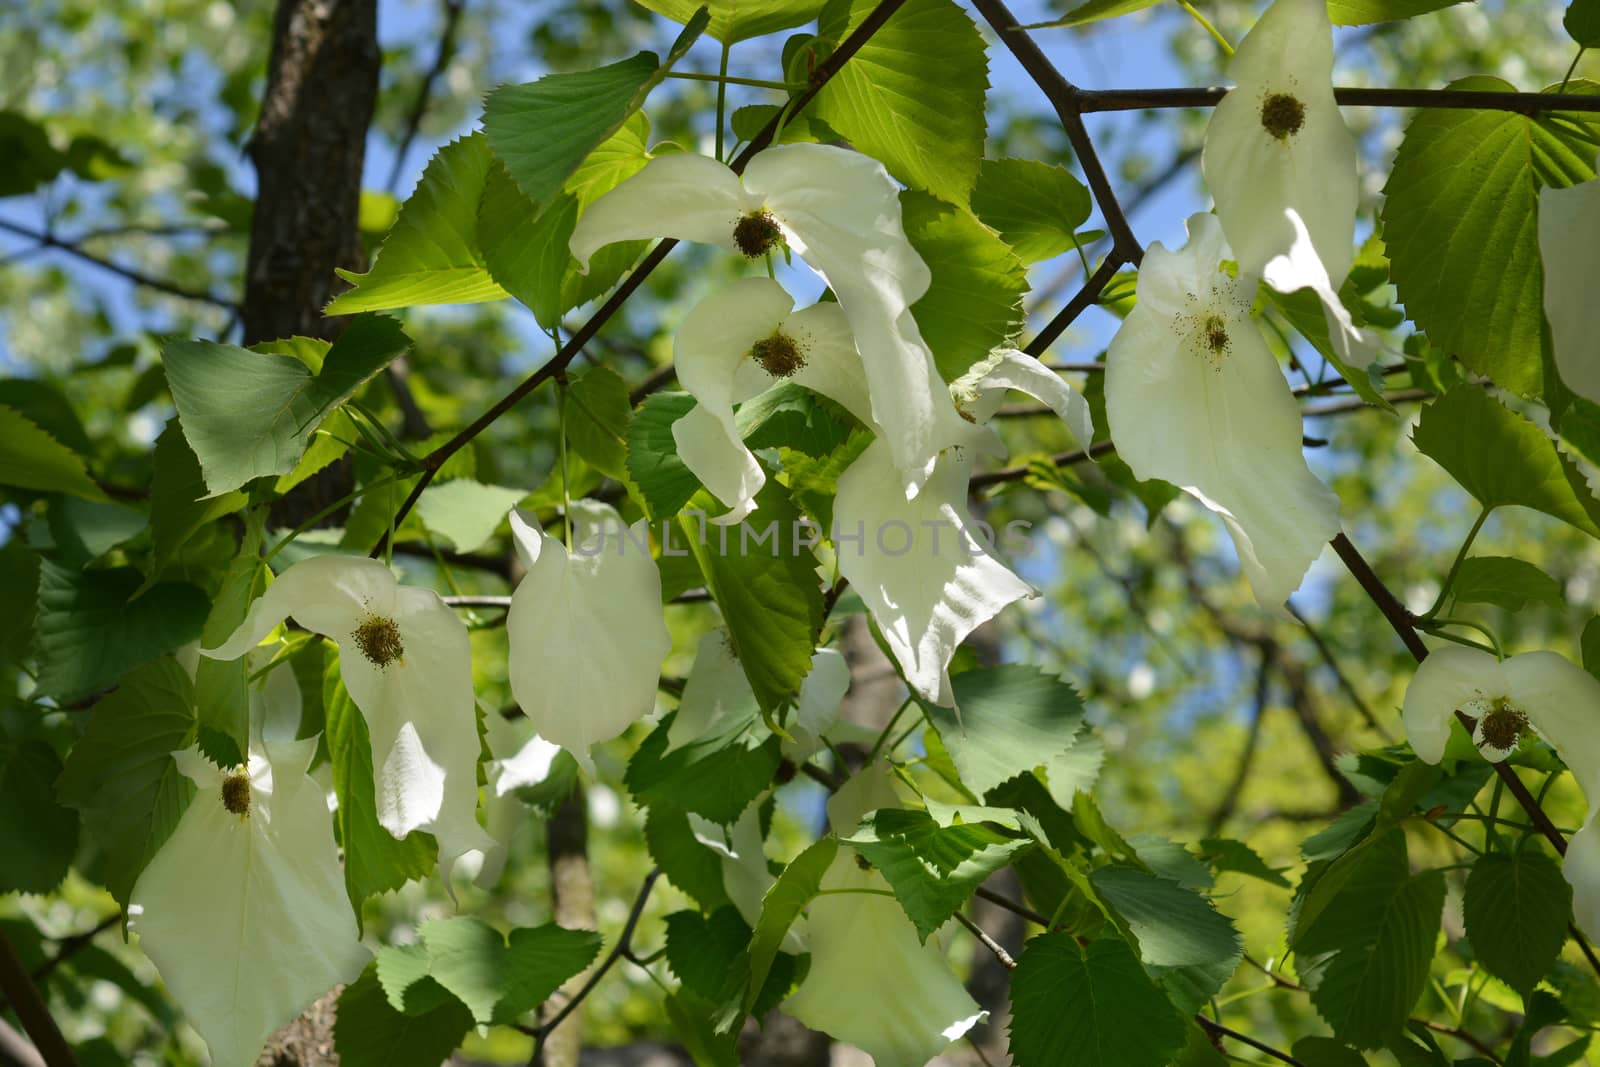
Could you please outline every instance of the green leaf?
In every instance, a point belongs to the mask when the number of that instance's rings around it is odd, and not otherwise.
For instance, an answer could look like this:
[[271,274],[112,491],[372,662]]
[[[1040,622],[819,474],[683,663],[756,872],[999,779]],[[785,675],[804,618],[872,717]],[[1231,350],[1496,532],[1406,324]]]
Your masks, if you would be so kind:
[[1161,0],[1087,0],[1059,20],[1031,24],[1026,28],[1073,27],[1136,12],[1153,6]]
[[87,500],[72,496],[56,496],[49,499],[47,520],[59,561],[82,566],[99,559],[115,548],[128,542],[145,529],[148,524],[147,517],[143,511],[120,504]]
[[909,810],[885,809],[869,814],[845,841],[882,873],[924,942],[959,910],[983,881],[1010,862],[1015,855],[1033,846],[1030,839],[1002,832],[991,823],[975,821],[943,827],[927,813]]
[[57,803],[53,786],[63,767],[52,747],[38,740],[7,741],[0,738],[0,854],[8,858],[0,868],[0,893],[48,893],[64,879],[76,851],[79,833],[78,813]]
[[369,271],[361,274],[337,268],[335,273],[355,287],[335,298],[324,311],[330,316],[431,304],[466,304],[500,299],[508,295],[490,274],[477,240],[477,211],[493,159],[486,137],[474,132],[443,147],[428,164],[416,188],[400,210]]
[[[694,911],[679,911],[667,917],[667,962],[686,989],[712,1004],[721,1005],[740,997],[749,972],[749,945],[753,932],[733,906],[724,906],[708,917]],[[797,957],[779,952],[749,1013],[760,1019],[786,996],[794,982]]]
[[[221,767],[243,765],[248,754],[250,699],[247,686],[250,667],[248,656],[226,661],[200,657],[195,670],[195,700],[198,711],[199,741],[203,752]],[[251,603],[266,589],[269,572],[260,555],[266,517],[264,509],[250,515],[237,554],[229,564],[201,633],[202,647],[219,647],[244,621]]]
[[[763,712],[774,712],[797,699],[801,683],[811,667],[816,640],[823,621],[823,604],[815,556],[800,538],[797,520],[800,516],[783,485],[771,477],[756,495],[757,512],[737,526],[708,527],[703,533],[698,521],[683,515],[678,522],[727,626],[729,639]],[[709,493],[699,499],[709,507]]]
[[412,1015],[429,1007],[431,998],[424,990],[421,1000],[406,994],[425,979],[431,979],[467,1007],[477,1024],[511,1024],[547,1000],[564,982],[590,965],[601,947],[601,937],[592,931],[568,930],[554,924],[513,930],[509,942],[497,930],[477,918],[464,916],[426,921],[419,928],[419,943],[383,949],[376,962],[377,976],[391,1006]]
[[1289,888],[1290,884],[1279,869],[1272,868],[1246,843],[1235,840],[1219,838],[1204,838],[1199,843],[1200,856],[1218,873],[1229,871],[1256,878],[1282,888]]
[[0,111],[0,159],[5,159],[7,164],[0,173],[0,198],[30,193],[41,184],[54,178],[67,164],[65,156],[54,148],[48,132],[42,125],[15,111]]
[[1600,505],[1579,468],[1536,425],[1506,408],[1481,388],[1461,384],[1424,408],[1411,437],[1419,450],[1433,459],[1485,507],[1522,505],[1555,517],[1595,537],[1600,537]]
[[619,481],[626,480],[627,440],[632,414],[627,386],[621,377],[609,367],[596,366],[570,379],[566,396],[566,429],[569,445],[576,454],[604,474]]
[[822,5],[822,0],[703,0],[637,0],[641,5],[679,23],[688,23],[702,7],[709,11],[710,20],[705,32],[717,41],[730,45],[752,38],[802,25],[815,17]]
[[1384,381],[1377,363],[1365,368],[1356,367],[1346,363],[1332,342],[1327,321],[1320,297],[1309,288],[1282,294],[1269,286],[1259,288],[1259,299],[1278,310],[1295,330],[1300,333],[1355,391],[1361,399],[1391,414],[1395,413],[1394,405],[1384,396]]
[[502,161],[521,192],[541,210],[549,206],[586,157],[619,129],[707,27],[708,16],[692,17],[663,60],[648,52],[593,70],[552,74],[534,82],[495,89],[485,100],[484,130],[497,158]]
[[1360,1048],[1376,1048],[1397,1036],[1426,985],[1446,890],[1442,873],[1435,870],[1411,875],[1403,830],[1394,828],[1372,837],[1334,863],[1313,888],[1302,909],[1292,946],[1315,1007],[1341,1040]]
[[1563,19],[1564,27],[1575,42],[1585,48],[1600,48],[1600,0],[1571,0]]
[[235,491],[209,497],[197,458],[185,439],[178,418],[169,420],[156,442],[151,490],[151,513],[152,553],[145,586],[152,584],[162,569],[203,525],[245,506],[248,498],[244,492]]
[[[891,174],[913,188],[926,190],[951,203],[966,204],[976,180],[986,132],[984,107],[988,84],[986,51],[982,37],[969,16],[952,0],[907,0],[818,93],[807,110],[810,116],[827,124],[864,153],[882,161]],[[838,44],[877,7],[876,0],[830,0],[819,18],[819,36]]]
[[1479,963],[1526,998],[1554,964],[1566,939],[1573,891],[1558,865],[1545,854],[1525,848],[1513,854],[1493,853],[1477,858],[1466,883],[1463,910],[1466,932]]
[[680,392],[659,392],[648,397],[636,411],[627,431],[627,473],[631,481],[638,486],[650,518],[658,520],[676,514],[701,488],[699,481],[679,457],[671,426],[697,404],[692,395]]
[[742,721],[735,716],[704,735],[668,751],[668,734],[674,714],[668,716],[650,733],[630,761],[623,781],[639,802],[652,807],[660,802],[726,825],[736,821],[743,810],[771,784],[780,760],[779,741],[754,715]]
[[40,557],[15,539],[0,547],[0,603],[8,605],[8,610],[0,612],[0,664],[21,660],[28,656],[33,643],[35,614],[39,584]]
[[210,607],[206,594],[195,586],[178,583],[161,583],[130,604],[129,599],[143,584],[142,574],[130,567],[80,572],[46,561],[40,567],[35,627],[40,691],[67,703],[111,686],[127,671],[199,638]]
[[1328,0],[1328,8],[1331,19],[1335,25],[1359,25],[1408,18],[1458,4],[1467,0]]
[[1135,939],[1143,964],[1183,1012],[1191,1014],[1207,1002],[1233,974],[1242,956],[1242,942],[1231,920],[1217,912],[1203,896],[1174,882],[1131,867],[1114,865],[1097,868],[1089,879],[1103,901],[1111,906]]
[[672,884],[696,901],[704,911],[712,911],[729,902],[724,886],[721,858],[696,838],[684,810],[660,801],[648,806],[645,827],[645,841],[650,855]]
[[[736,414],[736,428],[751,449],[782,447],[795,450],[806,456],[819,458],[828,456],[846,442],[859,423],[839,406],[818,394],[789,382],[784,382],[741,404]],[[790,487],[795,485],[794,472],[788,470]]]
[[323,679],[323,698],[326,744],[338,806],[335,819],[344,855],[345,888],[361,926],[363,902],[370,896],[399,888],[410,880],[424,878],[436,867],[437,844],[433,836],[416,830],[398,840],[378,823],[370,739],[365,721],[342,683],[336,654],[327,655]]
[[[1537,194],[1542,186],[1562,187],[1594,178],[1594,119],[1587,115],[1550,112],[1533,118],[1503,111],[1423,108],[1411,119],[1384,192],[1383,234],[1400,300],[1429,341],[1507,389],[1529,396],[1539,393],[1542,379],[1542,271],[1536,231]],[[1449,86],[1458,91],[1515,91],[1512,85],[1494,78],[1472,77]]]
[[1469,558],[1463,561],[1450,593],[1457,602],[1489,603],[1514,611],[1520,610],[1527,602],[1536,601],[1559,606],[1564,602],[1561,585],[1535,565],[1516,558],[1487,556]]
[[933,279],[927,293],[912,306],[912,312],[944,378],[953,381],[996,346],[1014,337],[1023,323],[1022,298],[1028,289],[1025,266],[1008,244],[964,208],[957,208],[926,193],[913,190],[900,194],[907,237],[929,266]]
[[581,273],[568,245],[578,219],[590,203],[642,169],[651,157],[645,147],[650,128],[647,117],[638,112],[586,157],[547,206],[537,205],[520,190],[503,164],[491,171],[479,211],[478,234],[490,272],[506,290],[528,307],[546,330],[557,327],[566,312],[606,291],[634,264],[649,242],[643,241],[621,242],[602,249],[592,258],[587,273]]
[[1600,615],[1590,617],[1583,630],[1580,642],[1582,665],[1592,674],[1600,678]]
[[87,472],[83,459],[21,413],[8,406],[0,405],[0,484],[52,493],[67,493],[90,500],[103,501],[108,499]]
[[983,223],[997,231],[1024,264],[1030,265],[1074,249],[1076,232],[1088,219],[1092,208],[1089,190],[1065,168],[1027,159],[982,160],[971,198],[971,209]]
[[[1066,681],[1032,666],[1009,665],[960,673],[952,679],[955,706],[963,709],[959,720],[953,709],[923,704],[923,709],[937,729],[964,783],[976,796],[983,796],[1003,782],[1039,767],[1049,775],[1052,766],[1064,764],[1069,753],[1080,743],[1080,731],[1084,730],[1083,705],[1075,690]],[[1058,802],[1070,803],[1074,790],[1070,788]]]
[[97,703],[84,733],[69,753],[56,787],[61,801],[79,810],[86,830],[105,852],[103,882],[119,902],[125,904],[141,871],[170,834],[195,791],[192,782],[180,773],[170,754],[193,744],[196,724],[190,676],[172,658],[163,658],[138,668],[123,679],[118,689]]
[[1094,940],[1081,947],[1072,935],[1056,931],[1029,940],[1011,976],[1010,1052],[1015,1067],[1060,1067],[1065,1064],[1114,1064],[1118,1067],[1166,1067],[1187,1042],[1187,1021],[1150,978],[1127,943],[1115,938]]
[[377,977],[377,963],[373,963],[340,995],[334,1026],[335,1047],[342,1067],[437,1067],[457,1048],[475,1022],[470,1011],[453,997],[442,998],[430,1011],[414,1016],[401,1013],[390,1003]]
[[838,849],[838,841],[829,835],[813,843],[792,860],[768,890],[763,900],[762,910],[750,943],[750,981],[744,1005],[747,1010],[753,1005],[764,987],[785,936],[795,920],[820,889],[822,879],[832,864]]
[[486,485],[470,479],[458,479],[430,485],[417,501],[416,514],[430,531],[444,538],[459,553],[471,553],[480,549],[490,540],[513,506],[527,495],[525,490],[494,485]]
[[294,469],[319,424],[362,385],[410,347],[397,321],[377,315],[354,318],[329,350],[319,373],[313,374],[304,362],[291,356],[259,353],[215,342],[175,340],[165,346],[163,359],[184,433],[199,462],[212,497],[237,488],[258,476],[287,474]]

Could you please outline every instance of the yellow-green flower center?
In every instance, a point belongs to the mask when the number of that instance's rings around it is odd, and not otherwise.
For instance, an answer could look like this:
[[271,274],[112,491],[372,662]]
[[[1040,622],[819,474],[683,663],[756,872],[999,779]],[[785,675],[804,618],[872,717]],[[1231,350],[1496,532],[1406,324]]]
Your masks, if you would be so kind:
[[1215,357],[1220,358],[1227,354],[1230,344],[1226,323],[1222,317],[1213,314],[1206,317],[1201,324],[1201,334],[1204,345]]
[[251,795],[249,777],[244,771],[238,771],[228,776],[223,780],[221,792],[223,804],[226,810],[236,815],[245,816],[249,815]]
[[759,258],[784,242],[781,229],[772,215],[765,210],[745,214],[735,224],[733,236],[736,245],[744,255],[752,259]]
[[1295,96],[1285,93],[1275,93],[1267,96],[1263,102],[1261,110],[1261,123],[1270,134],[1281,141],[1286,140],[1301,130],[1305,120],[1305,105]]
[[364,657],[375,666],[384,667],[404,656],[404,647],[399,627],[393,619],[377,616],[368,616],[354,632],[353,639]]
[[763,367],[769,374],[779,378],[791,377],[807,364],[804,349],[793,337],[780,333],[775,333],[755,342],[749,353],[750,357]]

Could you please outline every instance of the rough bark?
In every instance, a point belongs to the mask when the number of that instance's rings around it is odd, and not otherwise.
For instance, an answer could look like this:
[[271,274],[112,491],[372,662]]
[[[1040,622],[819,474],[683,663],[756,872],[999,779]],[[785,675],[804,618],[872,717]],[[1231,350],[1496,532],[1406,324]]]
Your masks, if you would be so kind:
[[[260,116],[247,149],[256,169],[258,189],[247,256],[241,319],[245,344],[297,335],[333,339],[343,322],[324,318],[321,311],[341,283],[333,268],[363,269],[365,260],[357,223],[366,138],[376,96],[381,55],[377,38],[377,0],[279,0]],[[337,1063],[332,1029],[338,992],[336,988],[273,1037],[259,1062],[270,1067],[328,1067]],[[274,521],[293,524],[348,491],[350,470],[336,466],[303,484],[285,505],[274,507]]]
[[[580,785],[560,806],[549,821],[547,831],[547,849],[553,899],[554,920],[562,927],[570,929],[596,929],[593,877],[588,857],[588,830],[585,792]],[[539,1063],[544,1067],[580,1067],[584,1009],[581,1003],[546,1039]],[[587,980],[587,971],[572,978],[545,1004],[545,1018],[551,1018]]]

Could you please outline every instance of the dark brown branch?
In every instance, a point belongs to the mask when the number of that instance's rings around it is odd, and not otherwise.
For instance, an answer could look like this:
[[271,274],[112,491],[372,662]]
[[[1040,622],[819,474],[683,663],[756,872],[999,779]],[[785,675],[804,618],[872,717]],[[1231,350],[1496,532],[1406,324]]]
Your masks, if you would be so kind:
[[[1528,92],[1478,92],[1461,90],[1353,87],[1338,87],[1333,90],[1338,103],[1348,106],[1437,109],[1502,110],[1531,116],[1552,111],[1581,112],[1600,112],[1600,97]],[[1215,106],[1229,91],[1221,87],[1196,87],[1192,88],[1084,90],[1071,87],[1070,96],[1077,111],[1083,113]]]
[[48,232],[39,231],[0,218],[0,229],[33,241],[41,248],[58,250],[120,277],[142,287],[173,296],[231,310],[239,306],[234,302],[204,291],[190,289],[121,265],[87,251],[78,245],[82,238],[72,239],[60,238]]
[[624,926],[613,949],[594,970],[584,984],[555,1015],[535,1030],[535,1044],[529,1064],[538,1062],[549,1034],[554,1030],[579,1006],[616,962],[630,952],[632,938],[640,920],[654,884],[661,874],[661,868],[653,868],[644,878]]
[[1291,601],[1286,604],[1287,610],[1300,624],[1310,638],[1323,662],[1333,673],[1340,688],[1369,727],[1388,740],[1389,731],[1381,724],[1338,661],[1333,651],[1317,629]]
[[1015,960],[1004,947],[1000,945],[958,909],[954,914],[955,919],[968,930],[981,944],[992,952],[997,960],[1008,970],[1013,970],[1017,965]]
[[1283,1063],[1299,1067],[1306,1067],[1305,1063],[1294,1057],[1243,1033],[1231,1029],[1203,1015],[1197,1014],[1193,1017],[1199,1025],[1212,1035],[1229,1039],[1245,1044]]
[[19,1021],[48,1067],[76,1067],[76,1059],[48,1010],[38,988],[23,967],[8,938],[0,931],[0,990],[10,1002]]
[[[600,307],[547,362],[473,422],[423,458],[423,473],[395,516],[391,529],[398,527],[447,460],[547,380],[560,375],[678,243],[668,238],[658,243]],[[790,113],[798,113],[887,20],[904,4],[905,0],[883,0],[815,72],[806,91],[797,98]],[[736,173],[742,173],[753,157],[770,143],[777,131],[779,116],[774,116],[729,166]],[[389,540],[387,531],[370,553],[374,557],[381,556]]]
[[89,930],[62,938],[57,941],[55,953],[31,972],[31,978],[36,982],[43,981],[57,968],[88,945],[100,934],[121,922],[124,914],[120,911],[106,917]]
[[395,155],[385,187],[392,194],[397,191],[408,153],[416,137],[436,83],[454,57],[456,39],[460,22],[466,6],[466,0],[444,0],[444,17],[439,46],[433,64],[425,74],[407,119],[403,134],[395,149]]
[[1024,349],[1027,354],[1038,357],[1090,306],[1097,302],[1104,289],[1124,264],[1115,249],[1103,261],[1100,266],[1062,310],[1048,322]]
[[1083,92],[1068,81],[1049,61],[1001,0],[975,0],[973,4],[1050,102],[1063,126],[1113,241],[1113,251],[1108,260],[1116,259],[1136,266],[1142,261],[1143,248],[1133,233],[1082,119],[1082,110],[1077,103]]

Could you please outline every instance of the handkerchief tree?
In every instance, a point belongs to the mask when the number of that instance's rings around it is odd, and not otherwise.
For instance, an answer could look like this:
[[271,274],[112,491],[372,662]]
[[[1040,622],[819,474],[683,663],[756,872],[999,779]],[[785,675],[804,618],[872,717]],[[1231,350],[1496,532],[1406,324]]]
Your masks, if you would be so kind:
[[[94,330],[138,336],[106,352],[43,295],[0,307],[11,349],[0,395],[0,1060],[76,1063],[578,1064],[583,1042],[670,1041],[684,1060],[719,1067],[851,1046],[880,1067],[949,1063],[1198,1067],[1228,1063],[1569,1064],[1600,1061],[1600,849],[1600,315],[1592,291],[1600,241],[1599,0],[1532,14],[1442,0],[1092,0],[1015,10],[1003,0],[652,0],[554,5],[548,19],[447,0],[436,60],[377,96],[377,63],[410,61],[376,26],[374,0],[280,0],[275,18],[186,0],[115,41],[147,81],[104,115],[106,11],[27,11],[5,70],[34,68],[0,111],[0,223],[4,292],[66,283],[32,266],[50,256],[175,303],[97,305]],[[1082,42],[1153,41],[1159,28],[1201,88],[1112,87]],[[242,303],[155,269],[216,270],[244,247]],[[384,193],[359,149],[375,106],[394,172]],[[181,243],[137,268],[102,243],[136,234]],[[1141,167],[1142,129],[1177,130],[1171,169]],[[172,103],[215,84],[237,122]],[[233,190],[238,143],[257,169],[254,201]],[[427,137],[441,142],[403,198],[396,194]],[[205,214],[194,230],[154,221],[162,210]],[[261,71],[234,56],[259,35]]]

